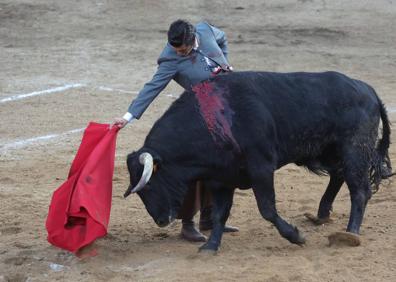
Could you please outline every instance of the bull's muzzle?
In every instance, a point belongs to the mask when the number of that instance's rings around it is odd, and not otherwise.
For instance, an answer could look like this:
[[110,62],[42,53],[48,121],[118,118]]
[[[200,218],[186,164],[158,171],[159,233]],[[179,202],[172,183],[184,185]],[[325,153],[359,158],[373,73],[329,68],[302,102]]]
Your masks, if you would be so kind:
[[167,226],[175,221],[176,217],[176,216],[172,209],[171,212],[167,219],[161,219],[155,220],[156,224],[160,227],[164,227]]

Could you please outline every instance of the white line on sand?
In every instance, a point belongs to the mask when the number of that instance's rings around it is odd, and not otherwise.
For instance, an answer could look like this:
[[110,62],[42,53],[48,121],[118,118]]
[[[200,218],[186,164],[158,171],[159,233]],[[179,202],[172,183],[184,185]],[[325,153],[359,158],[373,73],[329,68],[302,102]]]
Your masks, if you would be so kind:
[[[58,134],[53,134],[25,139],[3,144],[0,144],[0,153],[3,153],[9,150],[22,148],[30,145],[36,143],[53,139],[65,136],[71,134],[81,132],[86,128],[78,128],[80,129],[75,129]],[[88,86],[84,84],[66,84],[66,85],[41,91],[37,91],[25,94],[16,95],[1,99],[0,102],[1,103],[17,100],[33,96],[48,94],[52,93],[61,92],[73,88],[78,88]],[[99,86],[98,89],[106,91],[120,92],[125,93],[136,94],[140,93],[137,91],[127,91],[125,90],[112,88],[104,86]],[[178,97],[171,94],[167,94],[167,97],[176,98]]]
[[85,128],[80,128],[71,130],[58,134],[53,134],[42,136],[27,139],[21,140],[16,140],[16,141],[4,144],[0,144],[0,152],[4,153],[5,152],[11,149],[17,149],[25,147],[32,144],[37,143],[41,141],[45,141],[57,138],[76,133],[82,132]]
[[101,90],[106,91],[117,92],[128,93],[133,94],[137,94],[140,92],[136,91],[129,91],[120,89],[116,89],[104,86],[99,86],[98,89]]
[[176,99],[180,96],[176,96],[172,94],[168,94],[165,96],[175,99]]
[[387,110],[388,113],[396,113],[396,107],[389,107]]
[[[97,89],[105,91],[116,92],[117,92],[133,94],[139,94],[139,91],[129,91],[121,89],[113,88],[105,86],[101,86],[97,87]],[[177,96],[173,94],[167,94],[166,97],[170,97],[171,98],[176,99],[180,96],[178,94]]]
[[3,103],[18,100],[34,96],[42,95],[60,92],[73,88],[78,88],[86,86],[86,85],[77,83],[79,84],[67,84],[59,87],[51,88],[46,90],[38,91],[30,92],[32,93],[22,94],[16,95],[1,99],[0,102],[1,103]]

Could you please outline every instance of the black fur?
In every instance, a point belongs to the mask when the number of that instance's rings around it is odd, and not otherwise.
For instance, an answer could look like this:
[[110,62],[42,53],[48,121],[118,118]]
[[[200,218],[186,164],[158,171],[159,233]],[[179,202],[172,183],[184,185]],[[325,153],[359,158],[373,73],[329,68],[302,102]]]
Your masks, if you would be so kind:
[[[233,112],[232,121],[232,133],[241,150],[235,151],[232,144],[215,142],[201,114],[194,92],[185,92],[155,124],[146,139],[143,147],[133,155],[128,156],[128,168],[131,175],[131,185],[136,184],[141,167],[135,160],[140,153],[149,151],[160,157],[160,168],[153,175],[147,188],[138,193],[150,214],[158,224],[162,225],[172,220],[177,214],[190,183],[201,179],[212,189],[215,207],[213,218],[216,227],[209,241],[201,248],[216,250],[220,244],[222,230],[232,204],[232,194],[225,192],[236,187],[243,189],[252,187],[262,216],[276,226],[281,235],[293,243],[301,244],[305,241],[297,229],[282,219],[276,212],[273,179],[274,171],[290,162],[305,167],[318,174],[330,174],[331,181],[321,201],[318,213],[319,218],[328,216],[333,202],[343,182],[347,183],[350,192],[352,205],[347,231],[358,233],[366,204],[371,195],[370,178],[373,185],[377,187],[383,177],[392,175],[383,168],[391,169],[388,153],[390,138],[390,127],[384,106],[373,89],[365,83],[335,72],[311,73],[238,72],[215,77],[211,81],[217,88],[226,89],[228,102]],[[377,141],[380,118],[382,122],[382,138]]]

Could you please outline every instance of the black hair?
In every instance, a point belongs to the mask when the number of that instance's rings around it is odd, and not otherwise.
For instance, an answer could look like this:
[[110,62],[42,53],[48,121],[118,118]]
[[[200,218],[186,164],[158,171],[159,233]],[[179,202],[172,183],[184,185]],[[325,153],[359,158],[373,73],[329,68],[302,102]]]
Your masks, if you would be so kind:
[[194,44],[195,38],[195,27],[187,21],[179,19],[179,20],[174,21],[170,26],[168,32],[168,43],[174,47],[179,47],[183,45],[190,46]]

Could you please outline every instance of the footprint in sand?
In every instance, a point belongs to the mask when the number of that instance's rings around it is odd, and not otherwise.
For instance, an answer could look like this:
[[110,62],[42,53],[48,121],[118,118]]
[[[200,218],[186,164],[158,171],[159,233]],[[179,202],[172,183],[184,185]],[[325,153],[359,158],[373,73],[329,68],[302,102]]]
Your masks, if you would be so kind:
[[15,184],[15,180],[9,177],[3,177],[1,178],[0,179],[0,183],[5,184]]
[[0,229],[0,234],[3,235],[8,235],[17,234],[22,232],[22,228],[18,227],[8,227]]
[[314,203],[316,204],[317,201],[314,199],[308,198],[308,199],[306,198],[304,199],[300,199],[298,202],[301,204],[306,205]]
[[18,266],[24,264],[24,263],[27,259],[27,257],[19,256],[18,257],[14,257],[8,258],[4,260],[4,263],[10,265],[14,265]]
[[16,275],[8,276],[0,276],[0,280],[1,282],[6,281],[27,281],[30,279],[22,274],[14,274]]
[[18,248],[21,249],[28,249],[32,248],[32,245],[31,245],[24,243],[19,242],[15,242],[13,245]]

